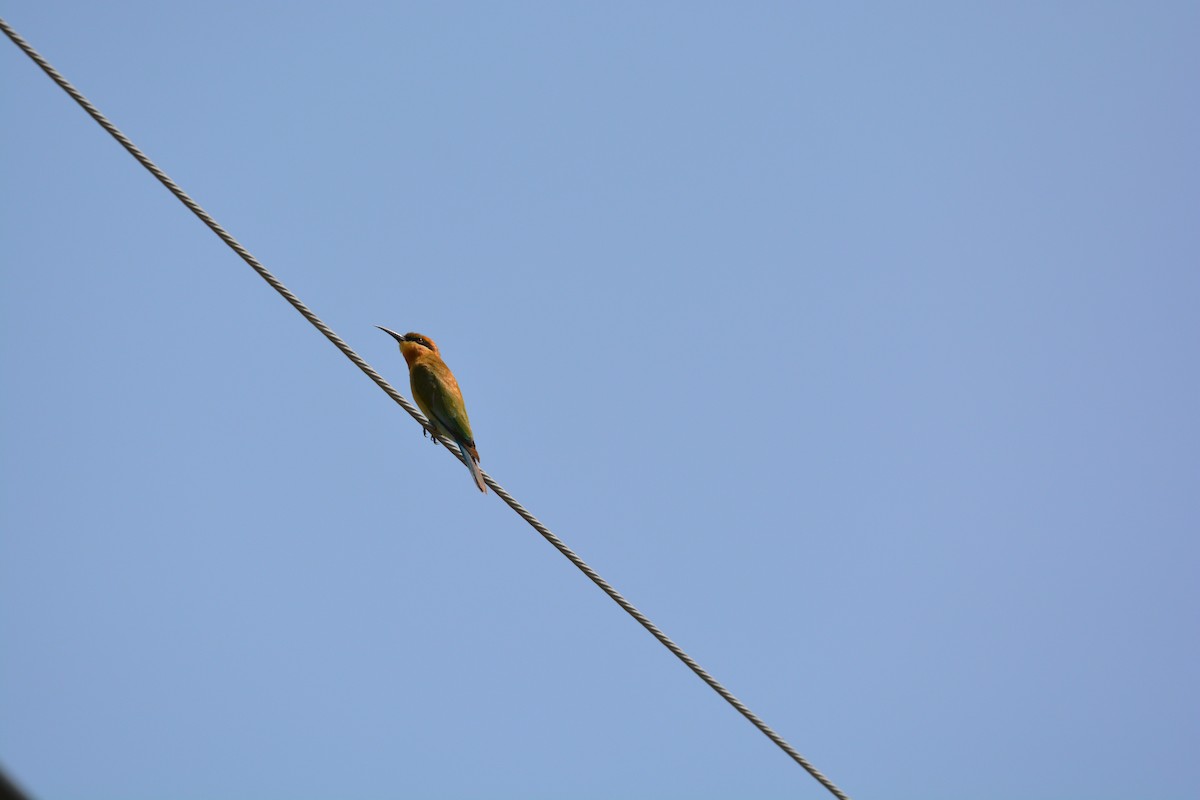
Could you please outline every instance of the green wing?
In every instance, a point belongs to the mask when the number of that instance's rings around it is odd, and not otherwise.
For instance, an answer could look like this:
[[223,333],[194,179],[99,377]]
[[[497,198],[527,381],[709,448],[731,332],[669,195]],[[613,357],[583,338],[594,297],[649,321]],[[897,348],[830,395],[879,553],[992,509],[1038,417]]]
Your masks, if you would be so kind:
[[440,370],[428,364],[419,363],[412,366],[410,377],[413,391],[437,423],[455,438],[462,439],[470,448],[475,446],[468,417],[457,382],[448,370]]

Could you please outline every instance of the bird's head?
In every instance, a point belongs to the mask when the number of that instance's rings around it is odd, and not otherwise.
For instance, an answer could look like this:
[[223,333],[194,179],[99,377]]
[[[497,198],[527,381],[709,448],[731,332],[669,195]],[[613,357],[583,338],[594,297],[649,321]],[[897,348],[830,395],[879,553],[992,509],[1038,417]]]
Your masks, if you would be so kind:
[[376,327],[393,337],[399,344],[402,353],[407,363],[411,365],[415,359],[425,352],[439,353],[436,343],[431,339],[421,334],[413,332],[401,334],[381,326]]

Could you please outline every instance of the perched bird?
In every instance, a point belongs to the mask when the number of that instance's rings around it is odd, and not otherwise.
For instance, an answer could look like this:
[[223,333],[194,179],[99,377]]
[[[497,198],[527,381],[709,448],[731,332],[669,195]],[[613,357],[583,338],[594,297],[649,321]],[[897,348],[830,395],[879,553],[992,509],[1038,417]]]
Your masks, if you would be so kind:
[[375,326],[397,340],[410,372],[410,384],[416,403],[437,431],[456,443],[479,489],[486,494],[486,485],[478,467],[479,458],[464,402],[457,381],[441,357],[437,345],[426,336],[412,332],[402,335],[381,326]]

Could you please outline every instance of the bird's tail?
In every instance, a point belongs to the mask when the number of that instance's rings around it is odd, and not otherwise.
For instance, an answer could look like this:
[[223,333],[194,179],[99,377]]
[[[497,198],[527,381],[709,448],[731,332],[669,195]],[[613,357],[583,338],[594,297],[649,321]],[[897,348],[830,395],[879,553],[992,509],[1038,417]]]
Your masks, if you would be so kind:
[[480,470],[478,466],[478,461],[477,452],[474,447],[468,445],[461,439],[454,437],[454,441],[459,447],[463,460],[466,464],[471,472],[473,478],[481,492],[487,494],[487,487]]

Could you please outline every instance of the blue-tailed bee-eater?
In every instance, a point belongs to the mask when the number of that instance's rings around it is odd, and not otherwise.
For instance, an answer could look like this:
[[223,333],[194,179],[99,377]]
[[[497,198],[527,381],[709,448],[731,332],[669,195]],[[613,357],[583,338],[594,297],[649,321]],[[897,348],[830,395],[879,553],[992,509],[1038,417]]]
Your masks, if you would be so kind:
[[454,376],[441,357],[437,345],[427,336],[412,332],[402,335],[381,326],[375,326],[397,340],[409,369],[411,390],[419,408],[438,432],[456,443],[479,489],[486,494],[487,488],[478,466],[479,458],[461,391]]

